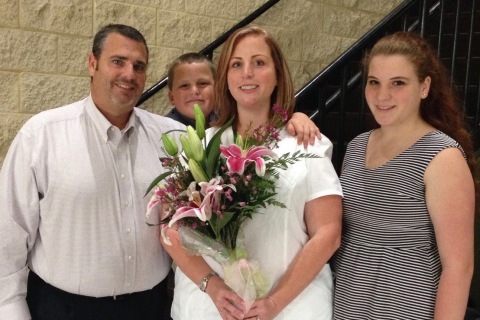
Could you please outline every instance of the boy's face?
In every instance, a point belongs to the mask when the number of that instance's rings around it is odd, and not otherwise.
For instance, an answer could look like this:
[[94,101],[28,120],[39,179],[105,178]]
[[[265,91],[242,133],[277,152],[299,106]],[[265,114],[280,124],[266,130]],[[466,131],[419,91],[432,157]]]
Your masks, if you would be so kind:
[[214,77],[209,66],[205,63],[201,62],[194,62],[192,63],[182,63],[175,68],[174,75],[174,81],[168,95],[170,103],[175,106],[178,111],[184,116],[194,120],[194,104],[198,104],[207,117],[213,109],[214,87]]

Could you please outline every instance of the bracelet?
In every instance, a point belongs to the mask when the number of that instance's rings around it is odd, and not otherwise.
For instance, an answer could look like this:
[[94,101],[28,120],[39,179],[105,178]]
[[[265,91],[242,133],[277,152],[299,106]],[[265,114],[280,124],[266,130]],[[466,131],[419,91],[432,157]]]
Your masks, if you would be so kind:
[[207,285],[211,277],[219,275],[214,271],[213,271],[209,273],[202,279],[198,286],[201,291],[204,292],[206,291]]

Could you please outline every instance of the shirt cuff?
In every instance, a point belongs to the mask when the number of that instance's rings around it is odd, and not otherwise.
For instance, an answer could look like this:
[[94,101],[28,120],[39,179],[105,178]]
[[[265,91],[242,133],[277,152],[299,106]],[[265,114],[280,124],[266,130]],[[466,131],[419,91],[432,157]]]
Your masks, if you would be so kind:
[[31,316],[29,310],[26,300],[23,299],[6,305],[0,306],[0,320],[30,320]]

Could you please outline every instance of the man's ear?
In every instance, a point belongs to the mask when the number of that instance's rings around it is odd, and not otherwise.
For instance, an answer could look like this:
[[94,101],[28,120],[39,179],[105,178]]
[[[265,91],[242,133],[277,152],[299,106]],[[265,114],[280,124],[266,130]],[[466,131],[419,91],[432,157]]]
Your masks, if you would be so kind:
[[97,68],[98,61],[97,60],[92,52],[90,52],[88,58],[88,67],[90,76],[94,77],[93,76]]

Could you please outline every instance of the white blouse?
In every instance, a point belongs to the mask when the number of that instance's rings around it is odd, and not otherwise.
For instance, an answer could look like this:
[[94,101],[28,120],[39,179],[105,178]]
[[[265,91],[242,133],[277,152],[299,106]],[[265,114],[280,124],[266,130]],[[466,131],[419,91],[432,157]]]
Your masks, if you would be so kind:
[[[324,136],[306,149],[298,145],[296,138],[282,130],[281,139],[275,152],[280,155],[290,152],[290,154],[298,150],[319,155],[322,158],[302,159],[280,173],[280,177],[276,184],[276,199],[286,205],[286,210],[273,205],[261,210],[244,223],[240,232],[244,234],[244,243],[250,259],[260,262],[261,268],[270,279],[272,287],[278,282],[296,256],[308,240],[307,228],[304,219],[304,207],[307,202],[316,198],[329,195],[336,195],[343,196],[339,180],[331,162],[332,145],[329,139]],[[291,303],[275,318],[277,319],[332,319],[333,282],[330,268],[327,264],[312,283]],[[175,320],[200,319],[208,320],[221,318],[215,306],[208,295],[200,291],[197,285],[184,275],[177,267],[175,292],[172,315]],[[222,144],[227,145],[232,144],[234,140],[233,131],[229,128],[222,136]],[[221,267],[208,257],[204,260],[221,275]],[[211,137],[217,129],[209,129],[206,137]]]

